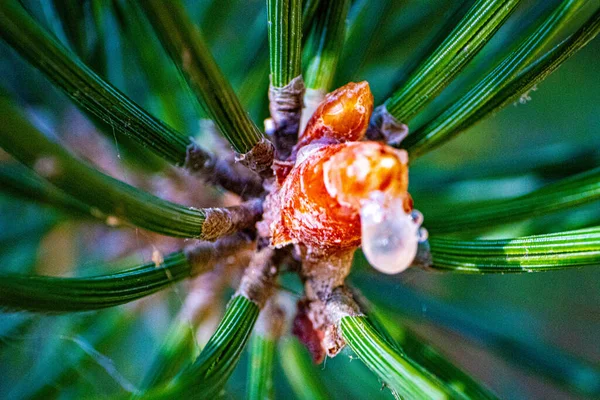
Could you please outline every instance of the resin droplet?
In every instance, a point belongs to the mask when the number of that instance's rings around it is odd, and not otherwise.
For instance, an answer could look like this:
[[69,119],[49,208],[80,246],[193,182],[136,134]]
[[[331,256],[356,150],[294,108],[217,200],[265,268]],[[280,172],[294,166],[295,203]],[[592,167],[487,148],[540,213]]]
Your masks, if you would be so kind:
[[314,112],[308,122],[305,130],[295,148],[295,153],[304,146],[319,141],[326,143],[340,143],[361,140],[365,134],[373,108],[373,98],[367,81],[356,83],[350,83],[326,95],[325,99]]
[[398,198],[390,199],[381,192],[374,192],[369,199],[363,202],[360,213],[362,236],[362,249],[367,259],[375,269],[388,274],[395,274],[403,271],[411,265],[417,253],[418,243],[423,239],[423,233],[420,226],[423,219],[421,214],[417,210],[407,214],[404,209],[402,199]]

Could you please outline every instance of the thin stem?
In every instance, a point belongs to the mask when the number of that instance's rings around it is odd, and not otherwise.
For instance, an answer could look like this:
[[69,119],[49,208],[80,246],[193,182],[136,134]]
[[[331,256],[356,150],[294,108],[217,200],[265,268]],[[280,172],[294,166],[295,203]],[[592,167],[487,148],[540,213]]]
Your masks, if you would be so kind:
[[555,10],[552,14],[541,23],[534,32],[523,39],[518,47],[507,56],[489,73],[463,97],[431,121],[407,137],[402,146],[408,150],[412,160],[438,146],[446,140],[449,133],[455,134],[459,132],[456,128],[460,125],[476,111],[479,105],[487,103],[515,77],[523,67],[530,63],[539,52],[562,28],[566,23],[583,5],[585,1],[577,0],[564,0]]
[[243,154],[250,152],[264,137],[243,109],[233,90],[214,60],[199,30],[189,18],[182,4],[178,1],[165,2],[160,0],[139,1],[163,45],[187,81],[190,87],[206,111],[233,147],[236,152]]
[[506,200],[500,200],[476,207],[468,206],[459,207],[453,210],[445,210],[444,217],[428,217],[427,228],[433,236],[444,233],[463,232],[469,230],[480,230],[503,224],[550,213],[592,202],[600,199],[600,167],[578,174],[572,177],[546,186],[531,193]]
[[18,160],[41,175],[57,187],[77,200],[90,206],[90,213],[110,225],[118,225],[124,222],[155,232],[170,236],[207,239],[212,240],[232,233],[236,230],[251,227],[261,213],[260,206],[257,202],[252,202],[250,208],[243,206],[227,208],[199,209],[188,207],[163,200],[101,173],[74,157],[58,144],[51,141],[35,128],[7,98],[0,98],[0,111],[5,117],[0,127],[0,146]]
[[407,124],[410,119],[434,99],[453,79],[479,51],[503,24],[520,0],[479,0],[472,7],[446,39],[409,79],[404,86],[395,92],[385,103],[388,112],[398,121]]
[[316,16],[317,20],[311,39],[312,45],[310,57],[305,75],[305,80],[307,88],[321,91],[325,93],[329,92],[333,83],[338,62],[341,55],[344,40],[345,24],[350,2],[349,0],[340,0],[338,1],[328,1],[322,2],[319,6],[319,11]]

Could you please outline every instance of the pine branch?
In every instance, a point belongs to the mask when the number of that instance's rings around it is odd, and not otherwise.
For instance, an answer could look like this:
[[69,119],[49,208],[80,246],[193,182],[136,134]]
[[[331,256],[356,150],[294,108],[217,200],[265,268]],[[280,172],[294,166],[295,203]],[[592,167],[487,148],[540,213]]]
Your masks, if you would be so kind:
[[214,240],[219,237],[228,235],[236,231],[253,226],[262,211],[258,199],[238,207],[197,209],[169,202],[144,192],[99,172],[74,157],[58,144],[51,141],[41,133],[6,98],[0,98],[0,112],[6,116],[0,128],[0,146],[18,160],[41,175],[57,187],[77,200],[88,205],[92,216],[102,219],[109,225],[118,225],[124,222],[168,236],[195,238],[207,240]]
[[481,107],[492,100],[502,89],[518,76],[523,67],[529,64],[543,48],[565,25],[576,12],[583,6],[584,2],[580,0],[564,0],[537,28],[534,32],[524,38],[515,50],[511,51],[501,62],[464,96],[434,119],[423,126],[407,137],[401,146],[408,150],[412,160],[445,142],[451,135],[455,135],[462,131],[461,126]]
[[256,172],[261,173],[268,171],[273,158],[273,147],[265,138],[243,109],[233,90],[214,60],[199,30],[188,17],[180,1],[165,2],[157,0],[139,2],[167,51],[207,113],[240,156],[240,161]]

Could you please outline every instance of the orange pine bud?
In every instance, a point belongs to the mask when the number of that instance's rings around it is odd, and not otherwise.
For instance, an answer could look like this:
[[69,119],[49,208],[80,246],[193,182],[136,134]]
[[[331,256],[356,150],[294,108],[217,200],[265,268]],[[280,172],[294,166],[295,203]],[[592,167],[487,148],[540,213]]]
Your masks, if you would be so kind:
[[313,143],[340,143],[361,140],[365,134],[373,109],[373,98],[367,81],[357,83],[351,82],[328,94],[325,99],[316,110],[308,122],[305,130],[295,148],[295,152],[305,145]]
[[291,243],[301,243],[314,250],[344,250],[358,247],[361,241],[360,208],[362,200],[367,200],[371,192],[378,191],[395,198],[407,199],[408,172],[406,152],[375,142],[351,142],[342,144],[318,146],[312,149],[308,148],[286,178],[276,195],[276,201],[279,205],[280,215],[271,225],[272,243],[275,247]]

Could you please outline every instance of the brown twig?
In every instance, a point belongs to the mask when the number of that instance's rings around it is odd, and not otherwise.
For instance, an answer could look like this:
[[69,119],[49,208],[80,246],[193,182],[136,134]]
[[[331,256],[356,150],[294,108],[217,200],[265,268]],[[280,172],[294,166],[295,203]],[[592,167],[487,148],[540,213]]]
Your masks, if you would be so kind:
[[262,199],[256,199],[244,203],[238,206],[219,208],[211,208],[205,209],[206,216],[202,228],[200,239],[202,240],[213,241],[221,237],[229,235],[241,230],[253,227],[255,223],[259,220],[262,214]]
[[217,263],[225,258],[241,252],[249,250],[254,247],[254,241],[246,233],[237,233],[234,235],[223,237],[214,242],[200,242],[186,247],[184,251],[189,262],[192,267],[190,274],[192,277],[213,269],[216,267]]
[[304,105],[303,100],[305,89],[304,83],[301,75],[291,80],[285,87],[275,87],[270,84],[269,91],[269,108],[271,117],[274,124],[274,132],[269,132],[273,138],[273,142],[276,150],[276,156],[278,160],[285,160],[290,156],[292,149],[298,140],[299,128],[302,111]]
[[285,252],[267,247],[265,247],[255,252],[248,267],[245,271],[238,289],[235,295],[241,295],[249,299],[255,303],[262,309],[267,301],[275,291],[275,283],[279,270],[280,259]]
[[275,152],[273,144],[265,138],[263,138],[248,152],[244,154],[237,154],[236,159],[240,163],[258,174],[263,178],[267,179],[273,177],[273,172],[271,168],[274,158],[274,154]]
[[259,176],[248,170],[243,168],[239,168],[234,164],[225,159],[216,158],[197,146],[194,142],[188,146],[186,156],[184,167],[190,174],[198,177],[209,183],[219,186],[246,199],[253,197],[258,197],[264,191],[262,185],[262,180]]

